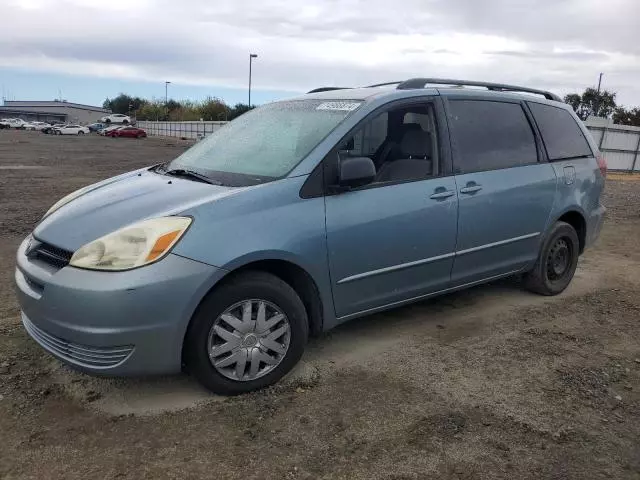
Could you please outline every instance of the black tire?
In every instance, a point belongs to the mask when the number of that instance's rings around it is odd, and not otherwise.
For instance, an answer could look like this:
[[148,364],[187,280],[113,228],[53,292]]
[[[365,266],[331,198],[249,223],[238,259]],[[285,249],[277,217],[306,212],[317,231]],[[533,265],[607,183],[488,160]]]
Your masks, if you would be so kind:
[[[304,351],[308,336],[308,321],[305,308],[301,300],[293,288],[276,276],[264,272],[254,271],[241,274],[215,288],[204,298],[191,320],[183,346],[183,356],[189,373],[193,374],[205,387],[215,393],[223,395],[236,395],[260,389],[276,383],[298,363]],[[222,375],[211,363],[207,347],[209,334],[215,320],[228,308],[236,303],[248,299],[262,299],[276,305],[288,317],[290,328],[290,338],[289,347],[283,359],[272,371],[261,377],[248,381],[233,380]]]
[[553,226],[544,242],[534,268],[524,276],[524,284],[527,289],[538,294],[549,296],[557,295],[566,289],[575,274],[579,256],[579,240],[575,229],[567,223],[558,220]]
[[129,121],[127,120],[123,120],[122,124],[124,125],[128,125],[129,123]]
[[109,119],[107,118],[104,123],[109,124],[111,124],[111,119]]
[[84,135],[85,132],[80,130],[79,132],[78,130],[78,135]]

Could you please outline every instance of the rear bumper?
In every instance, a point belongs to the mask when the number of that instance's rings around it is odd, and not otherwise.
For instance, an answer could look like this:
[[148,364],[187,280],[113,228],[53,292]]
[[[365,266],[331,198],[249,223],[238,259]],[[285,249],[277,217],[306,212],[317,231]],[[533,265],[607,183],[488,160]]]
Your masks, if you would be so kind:
[[24,253],[25,241],[18,251],[15,278],[24,327],[31,337],[56,358],[85,372],[108,375],[146,375],[178,372],[181,368],[182,343],[190,318],[201,299],[222,274],[220,270],[208,265],[171,254],[161,261],[143,268],[122,272],[99,272],[67,267],[58,270],[39,261],[29,259]]
[[604,221],[606,214],[606,208],[602,205],[598,203],[598,207],[590,212],[589,216],[586,220],[587,224],[587,229],[585,241],[585,247],[587,248],[593,245],[597,240],[601,232]]

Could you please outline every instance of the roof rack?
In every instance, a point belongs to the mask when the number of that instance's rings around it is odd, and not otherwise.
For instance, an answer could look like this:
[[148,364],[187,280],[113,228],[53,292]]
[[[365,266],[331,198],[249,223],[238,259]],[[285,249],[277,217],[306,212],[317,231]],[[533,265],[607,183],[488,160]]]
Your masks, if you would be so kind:
[[396,85],[403,83],[403,81],[395,81],[393,82],[388,82],[371,85],[369,85],[366,87],[364,88],[372,88],[385,86]]
[[[505,84],[454,79],[426,78],[412,78],[407,80],[382,83],[367,86],[366,88],[370,88],[397,85],[396,89],[402,90],[415,89],[421,89],[430,84],[440,85],[469,86],[483,87],[490,91],[509,92],[521,92],[542,95],[547,99],[562,102],[561,98],[555,94],[548,91],[540,90],[531,88]],[[306,93],[314,93],[347,89],[352,87],[321,87],[312,90]]]
[[314,89],[307,92],[307,94],[323,92],[327,91],[340,90],[345,89],[349,89],[352,87],[320,87]]
[[557,95],[547,91],[505,84],[451,79],[425,78],[413,78],[398,84],[397,89],[403,90],[408,89],[418,89],[423,88],[428,84],[463,86],[473,86],[484,87],[491,91],[514,92],[520,92],[531,93],[541,95],[549,100],[562,101],[562,99]]

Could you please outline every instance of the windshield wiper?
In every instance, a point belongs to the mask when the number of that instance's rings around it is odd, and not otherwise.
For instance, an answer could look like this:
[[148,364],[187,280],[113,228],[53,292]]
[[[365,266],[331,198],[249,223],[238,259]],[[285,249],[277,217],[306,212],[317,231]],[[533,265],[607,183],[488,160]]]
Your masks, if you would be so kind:
[[194,180],[206,183],[220,186],[222,183],[192,170],[184,169],[172,169],[164,172],[163,171],[164,175],[168,175],[180,177],[190,178]]

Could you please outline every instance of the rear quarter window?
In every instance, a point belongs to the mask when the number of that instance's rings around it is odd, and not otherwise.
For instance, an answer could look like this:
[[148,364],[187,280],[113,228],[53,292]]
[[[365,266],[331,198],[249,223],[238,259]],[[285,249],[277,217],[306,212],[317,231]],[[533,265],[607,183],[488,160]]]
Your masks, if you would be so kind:
[[586,156],[593,156],[593,153],[581,129],[572,115],[564,109],[550,105],[529,102],[528,104],[540,131],[550,160],[560,160]]

